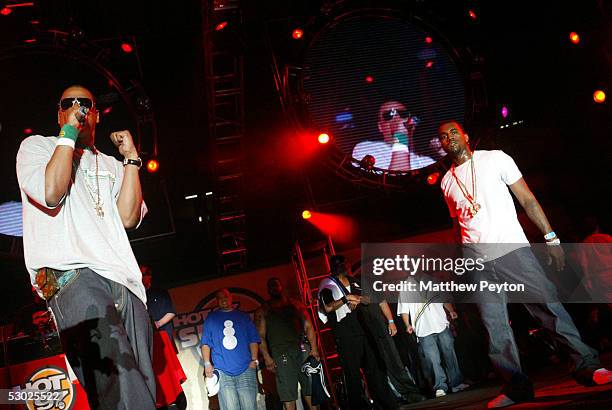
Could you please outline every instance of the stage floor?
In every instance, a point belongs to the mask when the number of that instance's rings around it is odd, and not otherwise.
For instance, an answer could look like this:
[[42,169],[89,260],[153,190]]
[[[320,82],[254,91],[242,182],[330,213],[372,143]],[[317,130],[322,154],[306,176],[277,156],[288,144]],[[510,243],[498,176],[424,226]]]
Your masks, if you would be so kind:
[[[508,407],[511,409],[531,409],[536,408],[559,409],[586,409],[591,410],[612,409],[612,384],[592,387],[585,387],[576,383],[572,378],[564,366],[549,366],[537,372],[531,372],[530,376],[534,382],[536,390],[536,398],[531,402]],[[429,400],[417,404],[401,406],[401,410],[426,409],[453,409],[472,410],[486,408],[487,402],[498,394],[500,389],[499,380],[492,380],[460,393],[450,394],[440,398]],[[612,353],[607,353],[601,358],[604,365],[608,368],[612,368]]]

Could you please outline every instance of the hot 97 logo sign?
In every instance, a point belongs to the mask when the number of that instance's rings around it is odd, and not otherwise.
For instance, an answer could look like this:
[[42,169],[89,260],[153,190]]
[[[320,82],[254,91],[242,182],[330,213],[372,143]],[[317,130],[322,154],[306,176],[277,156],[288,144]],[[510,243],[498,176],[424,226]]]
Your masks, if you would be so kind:
[[35,371],[24,385],[19,386],[21,392],[26,393],[26,405],[29,410],[71,410],[74,404],[76,392],[72,383],[71,383],[65,370],[54,366],[46,366]]

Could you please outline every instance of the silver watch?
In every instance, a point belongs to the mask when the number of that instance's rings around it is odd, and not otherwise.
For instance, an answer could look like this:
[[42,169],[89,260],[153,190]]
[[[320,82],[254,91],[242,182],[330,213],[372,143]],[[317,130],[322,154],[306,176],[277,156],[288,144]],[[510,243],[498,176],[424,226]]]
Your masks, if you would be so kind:
[[141,158],[139,157],[136,159],[131,159],[125,158],[123,161],[123,165],[125,166],[130,165],[134,165],[138,167],[139,170],[141,168],[143,163]]

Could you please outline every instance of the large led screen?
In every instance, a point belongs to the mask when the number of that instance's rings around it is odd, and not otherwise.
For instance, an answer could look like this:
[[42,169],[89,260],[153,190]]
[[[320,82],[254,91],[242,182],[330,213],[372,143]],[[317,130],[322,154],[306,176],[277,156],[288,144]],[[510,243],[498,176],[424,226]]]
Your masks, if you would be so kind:
[[385,170],[406,171],[423,168],[440,160],[444,155],[437,138],[437,128],[440,122],[450,119],[464,121],[466,102],[464,77],[442,43],[415,23],[381,16],[353,16],[328,25],[312,42],[305,56],[304,90],[311,120],[317,128],[331,133],[339,150],[357,160]]

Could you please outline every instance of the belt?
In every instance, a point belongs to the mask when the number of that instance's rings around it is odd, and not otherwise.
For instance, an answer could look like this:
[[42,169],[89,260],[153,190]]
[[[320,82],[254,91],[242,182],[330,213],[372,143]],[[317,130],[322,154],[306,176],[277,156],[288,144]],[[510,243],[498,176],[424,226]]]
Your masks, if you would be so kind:
[[39,289],[42,293],[44,299],[48,301],[49,300],[78,273],[79,269],[75,269],[63,271],[45,267],[39,269],[36,275],[36,283]]

